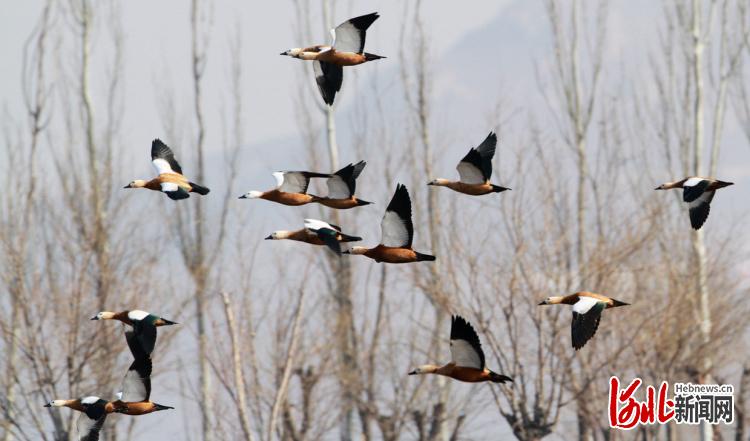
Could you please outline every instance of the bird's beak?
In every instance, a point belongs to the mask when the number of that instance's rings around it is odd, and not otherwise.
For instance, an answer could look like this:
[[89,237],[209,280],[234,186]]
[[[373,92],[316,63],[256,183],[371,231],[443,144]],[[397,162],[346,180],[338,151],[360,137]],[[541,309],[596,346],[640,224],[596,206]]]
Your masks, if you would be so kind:
[[426,184],[431,186],[432,185],[434,185],[432,181],[431,181]]
[[661,190],[662,188],[661,184],[660,186],[656,187],[655,190]]
[[343,250],[342,249],[341,254],[351,254],[351,250],[347,250],[349,249],[345,250]]
[[265,236],[264,240],[271,240],[273,239],[272,235],[270,235],[266,237]]
[[545,305],[548,303],[546,302],[548,301],[544,300],[537,305]]
[[239,199],[246,199],[247,197],[247,196],[243,194],[243,195],[240,196]]
[[279,54],[283,56],[288,55],[288,51],[285,51]]
[[124,189],[130,188],[130,184],[127,185],[122,188],[126,188]]
[[96,316],[95,316],[90,319],[91,320],[98,320],[100,319]]
[[417,371],[415,370],[414,370],[410,372],[409,371],[408,375],[417,375]]
[[50,406],[51,408],[51,403],[46,403],[43,407],[49,408]]

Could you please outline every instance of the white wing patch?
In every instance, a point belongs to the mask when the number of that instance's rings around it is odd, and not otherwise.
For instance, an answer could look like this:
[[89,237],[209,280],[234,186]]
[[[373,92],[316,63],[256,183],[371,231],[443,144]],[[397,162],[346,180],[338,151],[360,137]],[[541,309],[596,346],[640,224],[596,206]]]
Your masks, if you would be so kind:
[[163,192],[171,192],[176,191],[180,188],[179,187],[176,183],[168,182],[164,182],[160,184],[161,190]]
[[387,247],[403,247],[408,243],[409,237],[408,231],[402,220],[397,213],[387,210],[381,222],[381,244]]
[[82,404],[93,404],[97,402],[100,398],[97,396],[89,396],[82,398],[81,401]]
[[711,201],[714,195],[714,191],[706,191],[708,192],[704,192],[701,196],[689,203],[688,204],[689,208],[694,208],[699,206],[703,204],[709,204]]
[[478,369],[482,368],[480,356],[474,349],[469,342],[462,340],[450,340],[450,349],[453,363],[457,366],[462,367],[466,367]]
[[467,184],[481,184],[485,183],[485,179],[482,173],[483,172],[473,165],[467,162],[461,162],[458,163],[457,169],[460,177],[460,181]]
[[316,230],[325,228],[330,229],[335,231],[336,229],[326,222],[314,219],[305,219],[304,224],[305,228],[312,230]]
[[152,163],[155,169],[158,174],[169,173],[176,173],[172,169],[167,160],[160,158],[152,159]]
[[276,181],[276,185],[278,189],[279,188],[283,185],[284,181],[284,173],[282,172],[274,172],[272,174]]
[[106,418],[106,414],[97,420],[89,418],[85,413],[81,413],[76,423],[76,428],[78,437],[77,439],[82,441],[97,440],[99,439],[99,434]]
[[140,310],[131,310],[133,311],[129,311],[128,316],[129,319],[134,320],[141,320],[150,314],[148,312]]
[[137,371],[133,370],[128,370],[123,380],[121,396],[119,399],[125,402],[140,402],[147,399],[147,391],[143,381]]
[[335,175],[327,180],[328,193],[328,197],[332,199],[347,199],[351,197],[349,188],[346,182],[338,175]]
[[[278,190],[289,193],[303,193],[307,184],[307,178],[300,173],[294,172],[278,172],[273,175],[277,178]],[[281,177],[277,176],[278,173]]]
[[580,296],[578,301],[573,306],[573,311],[574,311],[580,314],[584,314],[588,312],[593,306],[600,301],[596,299],[591,297],[584,296]]
[[683,183],[683,186],[687,187],[691,187],[696,185],[704,180],[705,179],[694,177],[692,177]]
[[339,52],[346,52],[359,53],[362,43],[361,37],[358,29],[348,21],[341,24],[331,31],[333,38],[332,46]]

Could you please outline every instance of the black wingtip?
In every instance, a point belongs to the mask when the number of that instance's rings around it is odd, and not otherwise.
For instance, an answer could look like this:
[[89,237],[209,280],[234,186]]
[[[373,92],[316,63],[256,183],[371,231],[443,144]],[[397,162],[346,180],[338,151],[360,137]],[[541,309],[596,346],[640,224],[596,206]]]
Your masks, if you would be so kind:
[[349,19],[348,22],[352,24],[356,28],[361,31],[366,31],[370,27],[372,23],[380,17],[378,12],[374,12],[372,13],[363,15]]
[[393,200],[399,199],[403,199],[408,200],[409,204],[411,204],[410,197],[407,187],[404,184],[398,183],[396,189],[394,193]]
[[451,332],[450,339],[456,339],[464,336],[465,331],[471,330],[473,333],[473,329],[469,323],[462,316],[458,315],[453,315],[452,318],[451,328]]

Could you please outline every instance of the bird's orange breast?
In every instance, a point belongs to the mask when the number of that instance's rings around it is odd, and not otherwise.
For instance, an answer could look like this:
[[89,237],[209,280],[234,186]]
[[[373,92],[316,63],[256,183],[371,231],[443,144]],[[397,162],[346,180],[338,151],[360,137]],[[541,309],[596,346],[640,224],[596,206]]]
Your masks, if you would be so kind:
[[378,246],[367,251],[364,255],[380,262],[393,263],[409,263],[417,261],[417,254],[412,250],[407,248],[393,247],[387,247],[379,244]]

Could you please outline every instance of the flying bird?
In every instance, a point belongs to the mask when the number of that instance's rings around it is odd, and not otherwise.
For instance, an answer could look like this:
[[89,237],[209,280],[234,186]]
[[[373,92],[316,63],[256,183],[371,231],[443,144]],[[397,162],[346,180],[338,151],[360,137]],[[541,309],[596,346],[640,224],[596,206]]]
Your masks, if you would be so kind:
[[290,206],[298,206],[307,204],[318,200],[317,196],[307,194],[307,190],[311,178],[327,178],[332,175],[320,173],[301,171],[281,171],[272,173],[277,183],[277,187],[268,191],[249,191],[238,198],[243,199],[251,199],[258,198],[267,200]]
[[362,237],[352,236],[342,233],[341,227],[318,220],[312,219],[305,219],[304,223],[305,228],[294,231],[281,230],[275,231],[265,238],[267,240],[292,240],[309,243],[315,245],[326,245],[337,254],[341,254],[341,242],[350,242],[362,240]]
[[175,158],[172,150],[159,139],[155,139],[152,143],[151,153],[152,163],[158,175],[157,177],[148,181],[142,180],[134,180],[123,188],[144,188],[165,193],[170,199],[177,200],[186,199],[190,197],[189,193],[197,193],[201,195],[206,195],[210,191],[208,188],[190,181],[182,174],[182,168]]
[[44,405],[44,407],[67,407],[85,414],[78,419],[77,425],[78,441],[98,441],[100,432],[108,414],[115,412],[113,403],[102,399],[97,396],[87,396],[80,398],[66,400],[62,399],[53,400]]
[[372,204],[370,202],[359,199],[354,196],[356,185],[356,180],[366,165],[366,161],[361,161],[355,164],[350,164],[337,171],[328,178],[326,182],[328,189],[328,193],[326,197],[320,197],[315,201],[330,208],[339,209],[345,209]]
[[157,335],[157,327],[163,326],[176,325],[177,323],[163,318],[142,310],[128,310],[119,312],[103,311],[96,314],[91,320],[118,320],[125,324],[133,327],[134,336],[137,340],[146,354],[150,356],[154,348]]
[[118,413],[135,416],[174,408],[150,402],[152,364],[150,356],[146,354],[136,336],[134,331],[127,331],[125,334],[127,343],[134,358],[123,380],[122,389],[116,401],[108,401],[96,396],[89,396],[73,399],[59,399],[48,402],[44,407],[67,407],[86,414],[78,419],[77,427],[78,441],[98,441],[101,430],[108,414]]
[[679,181],[666,183],[659,186],[654,190],[664,190],[676,188],[683,188],[683,201],[688,204],[690,220],[692,228],[696,230],[700,229],[706,221],[710,211],[710,204],[714,196],[716,190],[732,185],[734,183],[717,180],[711,178],[689,177]]
[[565,296],[556,296],[548,297],[538,305],[568,304],[573,306],[573,314],[571,327],[572,343],[573,348],[577,350],[581,349],[594,335],[598,328],[602,312],[605,309],[629,305],[629,304],[603,295],[589,292],[579,292]]
[[304,60],[312,60],[316,82],[325,103],[329,106],[333,105],[336,93],[340,90],[343,79],[343,66],[352,66],[386,57],[364,52],[366,31],[373,22],[379,17],[378,13],[372,13],[350,19],[331,30],[333,41],[331,45],[319,45],[303,48],[292,48],[280,54]]
[[123,380],[121,392],[118,397],[117,401],[113,402],[114,412],[130,415],[142,415],[162,410],[173,409],[173,407],[163,405],[150,401],[152,364],[151,356],[144,351],[138,338],[135,331],[126,331],[125,334],[127,343],[133,357],[133,361],[130,366]]
[[441,366],[430,364],[422,365],[411,371],[408,375],[433,374],[446,376],[464,382],[486,382],[503,383],[513,381],[510,377],[496,373],[488,369],[485,364],[485,358],[478,335],[470,323],[460,316],[453,316],[451,325],[450,338],[450,344],[451,360],[447,365]]
[[492,193],[498,193],[511,189],[495,185],[490,183],[492,171],[492,159],[495,153],[497,141],[495,133],[491,132],[478,147],[471,149],[458,164],[457,169],[460,177],[458,181],[451,181],[447,179],[440,178],[430,181],[427,185],[447,187],[455,191],[469,195],[476,196]]
[[406,263],[422,261],[435,261],[435,256],[420,253],[412,250],[413,228],[410,197],[407,189],[403,184],[398,184],[393,197],[381,221],[381,243],[373,248],[354,246],[349,250],[343,252],[343,254],[356,254],[368,257],[378,262],[395,263]]

